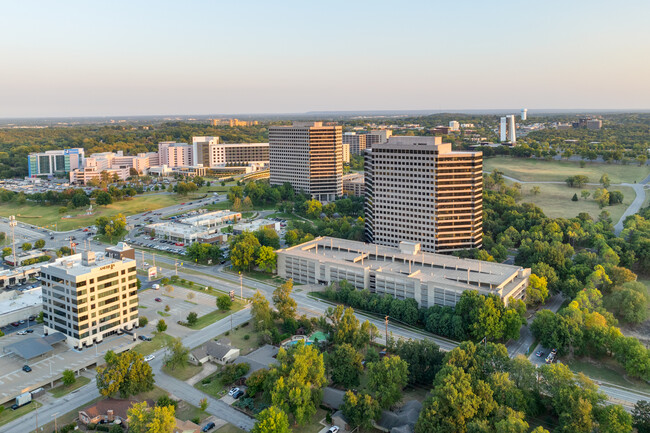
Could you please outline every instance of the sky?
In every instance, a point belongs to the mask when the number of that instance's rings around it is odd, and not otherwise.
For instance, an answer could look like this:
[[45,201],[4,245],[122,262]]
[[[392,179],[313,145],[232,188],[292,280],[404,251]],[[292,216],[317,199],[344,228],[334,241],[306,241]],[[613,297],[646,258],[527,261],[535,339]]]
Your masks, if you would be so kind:
[[646,0],[590,1],[429,0],[265,1],[134,0],[82,1],[21,0],[4,2],[0,8],[0,117],[108,116],[131,115],[279,113],[323,111],[498,109],[502,108],[557,109],[650,109],[650,2]]

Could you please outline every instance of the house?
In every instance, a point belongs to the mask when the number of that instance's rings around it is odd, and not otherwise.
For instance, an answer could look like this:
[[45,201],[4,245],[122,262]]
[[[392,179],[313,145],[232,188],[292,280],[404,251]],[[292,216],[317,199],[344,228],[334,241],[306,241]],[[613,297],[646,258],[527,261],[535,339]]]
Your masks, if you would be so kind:
[[211,340],[199,347],[191,351],[189,355],[189,359],[193,364],[198,365],[209,361],[220,364],[225,364],[234,361],[240,355],[240,350],[229,345],[225,345]]
[[200,433],[200,427],[196,424],[190,421],[182,421],[175,417],[176,424],[173,430],[173,433]]
[[[102,423],[107,424],[120,424],[128,428],[128,417],[127,413],[129,408],[139,401],[132,399],[118,399],[108,398],[99,401],[92,405],[85,408],[78,412],[79,416],[79,422],[85,425],[91,424],[98,424]],[[148,406],[154,406],[155,402],[147,400]]]
[[422,403],[416,400],[412,400],[407,402],[400,408],[394,411],[390,411],[384,410],[379,421],[375,424],[382,430],[392,433],[412,433],[422,408]]

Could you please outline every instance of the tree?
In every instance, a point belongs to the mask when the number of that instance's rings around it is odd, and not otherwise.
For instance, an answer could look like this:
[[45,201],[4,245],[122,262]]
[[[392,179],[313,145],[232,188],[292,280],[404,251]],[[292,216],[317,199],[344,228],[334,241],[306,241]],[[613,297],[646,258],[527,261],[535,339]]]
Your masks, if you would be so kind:
[[586,190],[582,190],[581,193],[582,198],[585,200],[591,195],[590,191]]
[[220,295],[216,300],[216,304],[217,306],[220,310],[225,311],[230,310],[231,307],[233,303],[229,295]]
[[256,422],[251,432],[254,433],[291,433],[291,431],[288,418],[286,413],[275,406],[270,406],[259,413],[256,417]]
[[156,406],[149,408],[147,402],[145,401],[140,403],[136,403],[128,409],[129,433],[172,433],[176,424],[174,406]]
[[262,246],[266,246],[271,247],[275,250],[280,248],[280,240],[279,236],[276,231],[272,228],[268,227],[265,227],[261,229],[254,232],[254,236],[255,235]]
[[253,296],[251,306],[251,315],[256,330],[260,331],[270,329],[273,324],[272,313],[269,303],[262,293],[258,289]]
[[65,386],[70,386],[76,382],[76,378],[74,373],[71,369],[67,369],[63,371],[62,376],[62,380]]
[[95,224],[98,228],[98,232],[100,235],[104,235],[111,239],[120,238],[126,234],[126,217],[120,213],[111,218],[104,217],[100,217],[96,219]]
[[262,246],[259,250],[259,256],[256,262],[257,265],[262,271],[272,273],[275,271],[276,265],[276,254],[272,247],[266,246]]
[[611,183],[609,177],[605,172],[601,177],[599,182],[602,184],[603,188],[609,188],[609,187]]
[[353,428],[360,427],[363,429],[371,429],[373,425],[372,420],[378,420],[381,414],[381,409],[377,400],[373,399],[369,394],[363,393],[357,395],[357,394],[349,390],[344,394],[344,401],[341,409],[348,423]]
[[208,406],[208,402],[207,398],[202,398],[199,403],[201,405],[199,406],[202,411],[204,411],[206,410]]
[[605,189],[598,189],[594,192],[593,196],[594,200],[599,204],[600,208],[602,208],[608,205],[609,205],[610,196],[609,192]]
[[313,199],[306,202],[306,210],[305,212],[307,216],[314,219],[319,218],[322,211],[322,203],[317,200]]
[[299,342],[288,351],[280,349],[277,356],[280,366],[273,368],[270,372],[271,377],[279,377],[272,385],[271,393],[271,404],[292,415],[296,423],[300,425],[307,423],[316,412],[316,408],[320,402],[320,390],[326,383],[323,355],[312,345],[305,346],[303,342]]
[[190,327],[194,326],[197,322],[198,320],[198,316],[196,312],[190,312],[187,317],[186,319],[187,323]]
[[526,302],[530,305],[539,305],[544,303],[547,298],[549,294],[547,286],[547,282],[545,277],[539,277],[535,274],[531,274],[529,280],[529,285],[526,291]]
[[639,400],[635,405],[632,412],[633,422],[633,426],[637,429],[638,433],[650,433],[650,402],[643,400]]
[[274,290],[272,299],[278,312],[278,316],[284,321],[295,317],[297,304],[296,302],[291,296],[293,289],[293,280],[289,279]]
[[369,389],[373,392],[382,409],[386,409],[398,402],[401,398],[401,392],[408,381],[408,364],[398,356],[384,357],[380,362],[368,363],[368,377],[369,381],[368,385]]
[[112,204],[113,200],[112,196],[107,192],[105,191],[101,191],[97,194],[96,199],[96,204],[102,206],[104,206]]
[[12,254],[12,248],[8,247],[4,247],[2,250],[2,256],[3,258],[8,256]]
[[181,342],[180,338],[173,338],[168,341],[165,346],[165,356],[164,361],[165,365],[173,369],[180,367],[184,367],[188,364],[189,360],[189,348],[185,347]]
[[363,364],[362,366],[363,357],[354,347],[346,343],[336,346],[327,359],[331,373],[331,378],[334,383],[349,389],[358,386],[360,382],[360,377],[363,371]]
[[587,184],[589,182],[589,178],[587,176],[581,175],[574,175],[566,179],[566,181],[567,185],[571,187],[580,188]]
[[598,411],[596,416],[599,424],[599,432],[606,433],[632,433],[633,429],[633,418],[621,405],[611,405],[603,408]]
[[444,357],[444,352],[440,351],[439,346],[430,340],[403,340],[401,338],[391,350],[409,365],[409,375],[408,379],[410,384],[421,384],[429,386],[442,366]]
[[143,316],[141,316],[137,319],[139,320],[138,326],[140,327],[144,327],[148,324],[148,320],[147,317]]
[[609,194],[609,204],[610,206],[623,203],[624,197],[623,193],[620,191],[610,191]]
[[159,319],[156,326],[158,332],[162,332],[161,333],[167,330],[167,326],[164,320],[165,319]]
[[357,349],[360,349],[370,343],[371,339],[371,333],[377,329],[367,321],[360,325],[358,320],[354,313],[354,310],[350,307],[346,308],[342,305],[337,305],[336,308],[329,307],[326,312],[326,316],[332,323],[331,328],[332,342],[335,344],[341,344],[345,343],[349,344]]
[[22,244],[21,247],[23,251],[28,251],[32,249],[32,244],[27,242],[26,242]]
[[132,351],[128,351],[117,354],[112,351],[108,351],[104,358],[106,364],[98,367],[97,368],[96,380],[97,386],[101,394],[106,397],[118,394],[122,398],[126,398],[132,395],[152,390],[154,385],[153,373],[150,365],[144,360],[142,355]]
[[533,186],[531,190],[532,194],[536,196],[537,195],[541,192],[539,186]]
[[636,324],[644,322],[648,317],[648,299],[644,294],[632,289],[627,288],[623,288],[612,293],[606,302],[608,309],[614,313],[619,318],[626,322]]
[[577,195],[577,193],[573,193],[575,194],[573,195],[571,200],[575,202],[579,201],[579,199]]
[[245,232],[241,235],[233,236],[230,245],[230,258],[234,268],[240,271],[246,270],[250,271],[255,263],[255,259],[257,256],[260,244],[257,238],[251,232]]
[[34,248],[38,249],[42,249],[44,248],[46,243],[45,240],[41,239],[38,240],[34,242]]

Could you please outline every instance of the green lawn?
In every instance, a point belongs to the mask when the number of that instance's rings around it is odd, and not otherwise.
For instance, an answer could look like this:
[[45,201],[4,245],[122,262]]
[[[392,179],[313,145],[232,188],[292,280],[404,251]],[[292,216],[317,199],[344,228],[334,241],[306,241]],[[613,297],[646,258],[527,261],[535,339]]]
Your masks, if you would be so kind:
[[162,371],[171,376],[183,381],[185,381],[198,374],[203,370],[203,366],[198,366],[191,364],[189,364],[184,367],[177,367],[172,369],[167,367],[168,366],[163,366]]
[[204,328],[209,325],[230,315],[242,309],[246,304],[246,303],[239,300],[235,300],[232,305],[231,309],[227,311],[215,310],[205,315],[199,317],[195,325],[189,327],[192,329],[199,330]]
[[[218,377],[219,371],[217,371],[198,382],[193,386],[197,389],[209,395],[218,399],[222,397],[227,393],[228,389],[225,385],[222,384],[220,378]],[[203,381],[209,379],[211,379],[209,383],[204,384]]]
[[203,411],[199,408],[181,399],[178,403],[175,416],[179,419],[184,421],[191,420],[196,417],[198,417],[200,421],[200,424],[210,415]]
[[650,172],[648,166],[597,163],[588,163],[583,169],[578,162],[560,161],[550,161],[531,159],[504,157],[490,157],[483,160],[484,171],[492,171],[496,168],[507,175],[523,181],[563,181],[568,177],[574,175],[586,175],[591,182],[597,183],[603,173],[607,173],[612,183],[632,183],[642,181]]
[[[231,346],[239,348],[242,356],[247,354],[260,347],[258,341],[259,333],[254,328],[252,324],[245,326],[240,326],[231,332],[229,331],[227,336],[225,333],[220,335],[216,339],[226,338],[230,340]],[[245,335],[249,335],[249,339],[245,339]]]
[[[622,204],[601,208],[591,196],[586,200],[582,199],[580,194],[583,189],[590,191],[592,195],[598,186],[586,186],[582,188],[572,188],[565,185],[555,184],[522,184],[522,197],[520,202],[524,202],[533,203],[541,208],[548,217],[555,218],[572,218],[577,216],[580,212],[585,212],[595,218],[604,210],[610,213],[613,223],[615,224],[628,206],[632,203],[636,196],[635,191],[630,187],[609,187],[609,191],[619,191],[623,193],[624,199]],[[531,191],[534,186],[540,187],[540,194],[534,195]],[[576,192],[579,198],[578,202],[571,201],[571,199]],[[512,183],[508,181],[507,184],[511,185]]]
[[64,396],[73,391],[89,383],[90,379],[81,375],[80,377],[77,377],[75,383],[69,386],[62,384],[53,388],[49,391],[55,398],[59,398]]
[[[59,214],[59,206],[45,206],[26,203],[22,205],[14,203],[0,204],[0,216],[6,217],[14,214],[18,220],[38,226],[54,229],[54,223],[57,223],[57,230],[64,231],[92,225],[98,217],[103,216],[110,217],[122,212],[125,216],[158,209],[191,200],[191,197],[181,197],[174,194],[157,194],[155,195],[139,195],[132,199],[119,201],[107,206],[93,206],[94,214],[89,216],[85,215],[86,209],[84,208],[70,210],[63,214]],[[62,218],[69,215],[74,218]]]
[[[244,277],[252,279],[273,285],[280,285],[287,281],[286,280],[276,275],[264,272],[258,271],[252,270],[254,271],[243,272]],[[224,270],[233,275],[239,276],[237,272],[230,270]]]
[[216,432],[221,433],[242,433],[246,431],[242,430],[235,426],[231,424],[225,424],[220,428],[216,430]]
[[[36,401],[34,401],[15,410],[11,410],[11,405],[15,402],[11,401],[10,403],[5,406],[3,411],[0,414],[0,426],[4,425],[42,406],[42,404]],[[31,422],[28,423],[31,425]]]
[[133,350],[145,356],[163,348],[167,343],[173,339],[172,336],[165,333],[154,332],[153,334],[152,341],[144,341],[135,346]]
[[595,381],[601,381],[621,387],[633,389],[645,393],[647,393],[650,401],[650,385],[640,380],[627,377],[623,368],[613,360],[605,358],[599,360],[595,360],[587,358],[581,358],[579,359],[569,359],[564,362],[568,365],[570,369],[576,373],[581,372],[588,376]]

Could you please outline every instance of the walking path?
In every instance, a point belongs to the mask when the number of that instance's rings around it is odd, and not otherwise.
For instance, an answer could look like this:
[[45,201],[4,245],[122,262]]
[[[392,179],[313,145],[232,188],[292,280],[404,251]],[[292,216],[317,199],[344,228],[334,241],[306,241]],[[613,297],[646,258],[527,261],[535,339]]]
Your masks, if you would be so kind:
[[[627,217],[636,213],[639,212],[646,198],[646,187],[650,181],[650,175],[639,183],[633,184],[627,183],[615,184],[611,184],[611,186],[619,186],[630,187],[635,191],[636,197],[623,213],[614,227],[614,231],[617,236],[624,230],[624,222]],[[522,184],[566,184],[566,182],[558,181],[522,181],[513,177],[502,174],[502,178]],[[598,183],[588,183],[585,185],[595,186],[602,185]],[[492,172],[484,172],[488,174]]]

